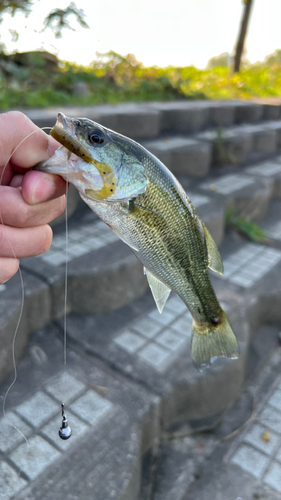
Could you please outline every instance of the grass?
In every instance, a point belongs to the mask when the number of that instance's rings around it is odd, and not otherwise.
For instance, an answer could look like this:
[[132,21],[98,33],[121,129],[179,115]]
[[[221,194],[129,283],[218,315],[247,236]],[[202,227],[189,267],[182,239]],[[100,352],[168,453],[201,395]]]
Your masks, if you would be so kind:
[[229,226],[233,229],[241,234],[248,239],[254,242],[264,242],[268,239],[265,233],[261,227],[253,222],[241,217],[235,215],[229,208],[226,213],[226,221]]
[[[211,70],[201,70],[192,66],[182,67],[169,66],[165,68],[153,67],[145,67],[131,55],[123,57],[113,52],[108,53],[92,63],[88,68],[67,62],[59,62],[58,67],[47,68],[43,59],[38,52],[30,55],[27,65],[20,66],[0,52],[0,109],[35,107],[45,107],[59,104],[72,105],[89,105],[93,104],[157,100],[162,101],[182,99],[245,99],[263,97],[281,96],[281,64],[275,61],[244,66],[239,74],[232,75],[226,67],[218,67]],[[84,82],[88,88],[88,95],[81,96],[75,95],[74,89],[77,82]]]

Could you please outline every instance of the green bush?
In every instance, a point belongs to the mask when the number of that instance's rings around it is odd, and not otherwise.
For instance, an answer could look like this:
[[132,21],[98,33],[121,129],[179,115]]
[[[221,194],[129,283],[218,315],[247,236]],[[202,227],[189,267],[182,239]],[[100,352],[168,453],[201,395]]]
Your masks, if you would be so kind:
[[[43,107],[60,104],[71,105],[76,104],[85,105],[105,103],[115,103],[125,101],[171,100],[182,99],[246,99],[260,97],[281,96],[281,62],[277,59],[268,58],[267,62],[244,66],[239,74],[232,75],[227,67],[216,67],[212,69],[200,70],[192,66],[184,67],[146,67],[135,59],[134,55],[123,57],[113,52],[101,56],[88,67],[84,67],[67,62],[54,63],[51,70],[43,56],[39,52],[26,54],[21,59],[19,53],[9,57],[0,52],[0,109],[4,110],[12,108]],[[88,95],[79,96],[75,94],[75,85],[79,82],[84,82],[88,89]]]

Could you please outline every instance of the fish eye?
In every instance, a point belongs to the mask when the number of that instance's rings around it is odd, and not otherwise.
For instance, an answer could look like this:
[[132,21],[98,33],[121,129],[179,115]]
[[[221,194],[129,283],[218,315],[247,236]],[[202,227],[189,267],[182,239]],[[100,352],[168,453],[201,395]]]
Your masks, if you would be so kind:
[[96,131],[91,131],[93,132],[90,132],[88,137],[90,142],[94,143],[95,144],[102,144],[104,142],[104,138],[102,137],[101,133],[100,133]]

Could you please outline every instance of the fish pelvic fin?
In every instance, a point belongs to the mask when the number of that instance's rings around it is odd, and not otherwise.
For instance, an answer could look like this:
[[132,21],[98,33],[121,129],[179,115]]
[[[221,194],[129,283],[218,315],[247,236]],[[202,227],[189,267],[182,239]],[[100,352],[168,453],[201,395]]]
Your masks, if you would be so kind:
[[147,277],[148,283],[159,312],[161,314],[163,310],[171,291],[165,284],[160,281],[154,276],[144,267],[144,274],[148,276]]
[[221,311],[220,318],[217,324],[200,324],[193,320],[191,347],[191,356],[196,368],[201,371],[214,362],[217,357],[224,356],[233,359],[237,359],[239,353],[237,340],[233,332],[226,314],[222,309]]

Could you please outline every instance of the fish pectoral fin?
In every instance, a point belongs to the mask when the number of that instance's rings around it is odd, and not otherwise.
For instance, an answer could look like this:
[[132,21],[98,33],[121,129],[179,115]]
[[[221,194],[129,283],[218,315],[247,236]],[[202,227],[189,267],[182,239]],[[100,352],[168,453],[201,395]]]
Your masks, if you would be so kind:
[[133,250],[133,251],[138,252],[139,252],[139,249],[135,246],[120,233],[117,229],[112,226],[110,226],[111,228],[121,240]]
[[219,251],[216,244],[204,223],[202,223],[203,228],[204,232],[207,251],[208,259],[208,267],[215,272],[219,273],[219,274],[223,275],[224,271],[223,264]]
[[160,281],[154,276],[144,267],[144,274],[148,276],[147,277],[148,283],[157,306],[159,313],[161,314],[163,310],[171,291],[167,286]]
[[142,223],[151,228],[155,227],[159,227],[160,226],[158,225],[163,223],[163,219],[161,216],[154,212],[140,205],[136,204],[134,200],[130,200],[131,208],[130,213],[129,211],[128,215],[136,218]]

